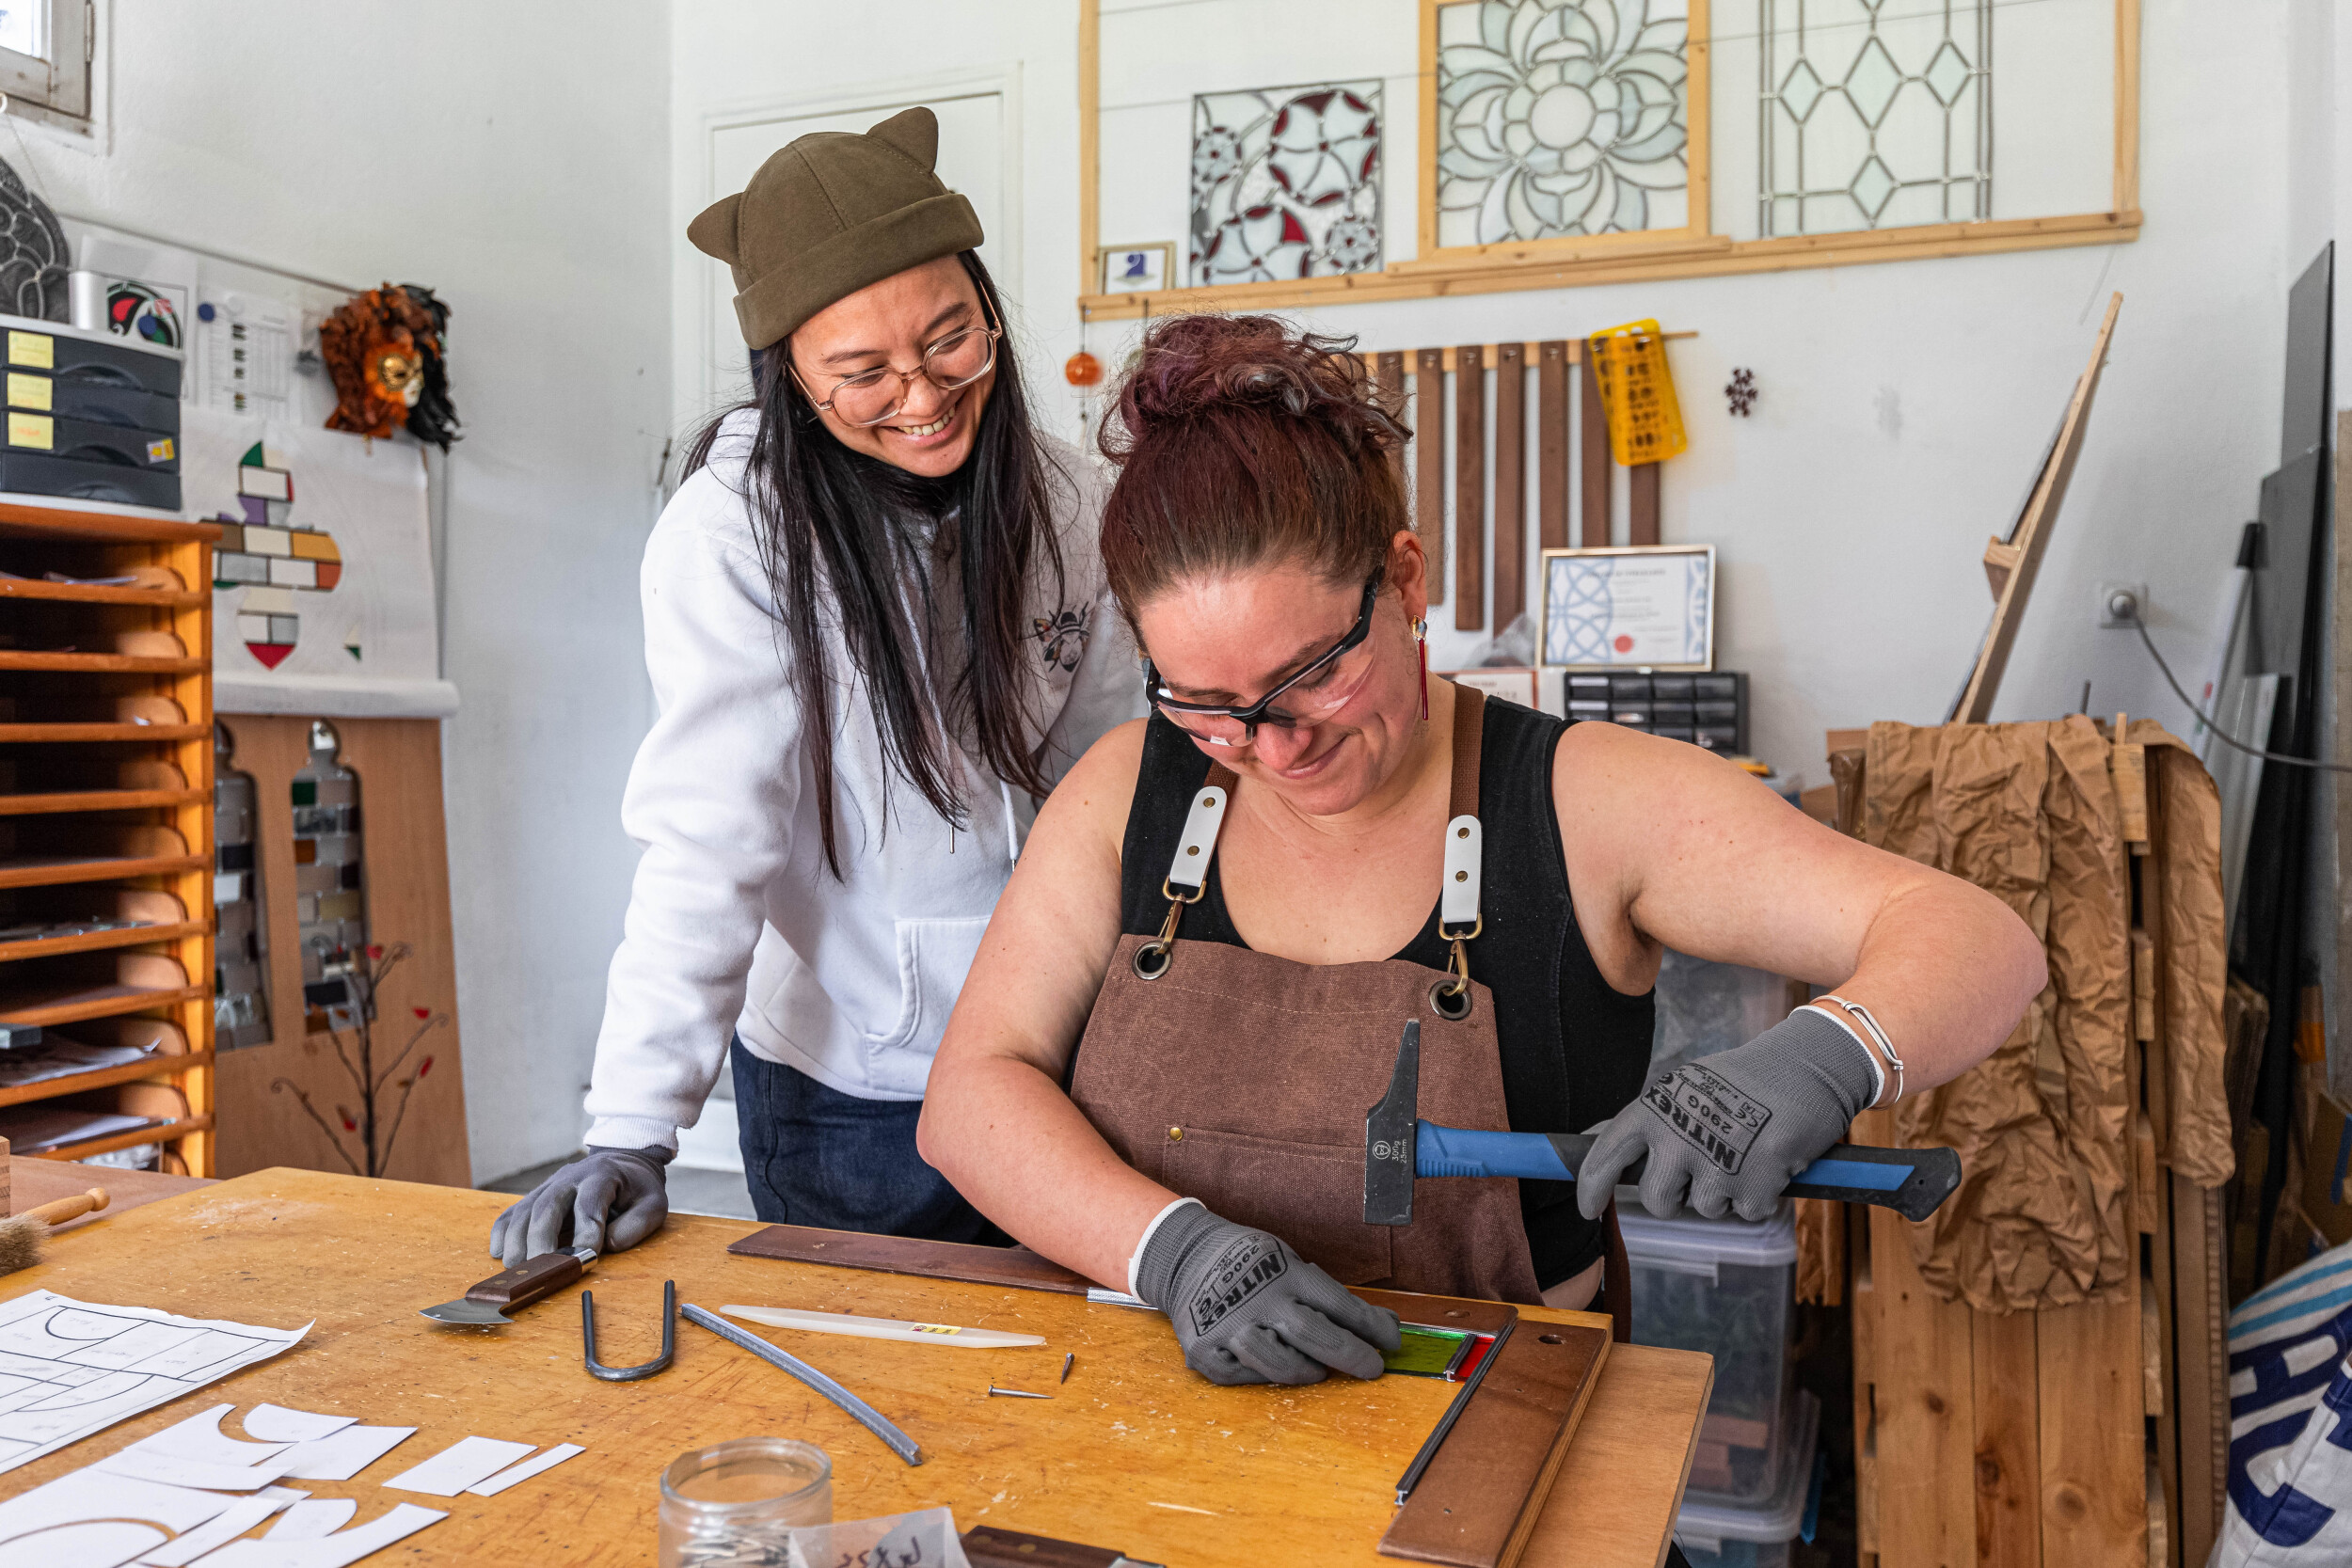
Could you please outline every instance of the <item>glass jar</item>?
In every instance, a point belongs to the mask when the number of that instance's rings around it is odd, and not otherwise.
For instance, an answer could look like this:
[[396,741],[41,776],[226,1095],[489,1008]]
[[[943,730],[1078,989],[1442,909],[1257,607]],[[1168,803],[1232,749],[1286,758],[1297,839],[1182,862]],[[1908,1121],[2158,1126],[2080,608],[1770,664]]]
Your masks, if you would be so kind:
[[683,1453],[665,1469],[660,1481],[659,1568],[776,1568],[787,1561],[787,1532],[792,1527],[832,1523],[831,1461],[824,1450],[805,1442],[763,1436],[737,1439]]

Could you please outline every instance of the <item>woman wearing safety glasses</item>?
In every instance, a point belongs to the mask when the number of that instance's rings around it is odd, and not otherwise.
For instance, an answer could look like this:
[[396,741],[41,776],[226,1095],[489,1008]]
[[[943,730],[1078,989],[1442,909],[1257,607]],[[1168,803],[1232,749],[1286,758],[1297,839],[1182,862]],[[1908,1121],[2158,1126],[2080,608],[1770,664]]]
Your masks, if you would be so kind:
[[642,849],[587,1094],[588,1150],[499,1218],[490,1249],[511,1264],[563,1244],[627,1248],[658,1229],[666,1212],[663,1168],[731,1058],[746,1173],[757,1213],[770,1221],[965,1241],[1002,1239],[914,1149],[914,1130],[934,1048],[1038,800],[1105,729],[1142,711],[1132,648],[1104,595],[1096,536],[1100,486],[1074,451],[1034,429],[970,203],[933,174],[938,123],[917,107],[856,135],[815,134],[793,142],[689,228],[693,244],[732,266],[739,325],[756,358],[758,394],[705,430],[648,544],[642,580],[647,662],[661,711],[632,768],[622,820]]
[[[1763,1218],[1791,1176],[1842,1137],[1856,1112],[1938,1085],[1994,1050],[2044,983],[2041,946],[1991,895],[1820,828],[1729,764],[1686,743],[1552,719],[1428,676],[1419,645],[1431,569],[1391,460],[1404,435],[1346,344],[1294,335],[1274,319],[1184,317],[1153,327],[1121,386],[1104,447],[1123,467],[1105,508],[1101,546],[1112,590],[1145,652],[1152,717],[1106,736],[1047,802],[975,962],[932,1071],[920,1147],[986,1215],[1046,1256],[1166,1310],[1189,1366],[1222,1384],[1379,1375],[1396,1323],[1343,1289],[1359,1285],[1580,1307],[1596,1295],[1616,1177],[1640,1158],[1645,1204]],[[1607,1125],[1574,1183],[1458,1177],[1416,1183],[1409,1226],[1367,1225],[1366,1112],[1385,1098],[1406,1026],[1419,1029],[1418,1117],[1483,1132],[1568,1132]],[[1749,1042],[1645,1085],[1661,946],[1837,987]]]

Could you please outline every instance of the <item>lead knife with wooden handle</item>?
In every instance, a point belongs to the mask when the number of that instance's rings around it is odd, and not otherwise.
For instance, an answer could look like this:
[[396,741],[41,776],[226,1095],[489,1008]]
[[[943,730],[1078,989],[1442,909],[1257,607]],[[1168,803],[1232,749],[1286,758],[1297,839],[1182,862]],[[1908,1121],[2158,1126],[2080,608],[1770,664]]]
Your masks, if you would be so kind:
[[442,1323],[465,1326],[501,1327],[513,1322],[507,1313],[528,1307],[580,1279],[586,1266],[597,1258],[596,1250],[585,1246],[540,1255],[474,1284],[458,1299],[421,1309],[421,1314]]

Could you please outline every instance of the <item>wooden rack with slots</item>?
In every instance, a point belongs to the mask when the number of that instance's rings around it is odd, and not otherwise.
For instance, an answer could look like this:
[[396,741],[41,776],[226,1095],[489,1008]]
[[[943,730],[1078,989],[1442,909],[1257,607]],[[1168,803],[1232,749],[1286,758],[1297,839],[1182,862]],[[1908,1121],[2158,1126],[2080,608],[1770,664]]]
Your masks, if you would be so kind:
[[[81,511],[0,503],[0,1024],[51,1027],[84,1044],[151,1046],[149,1058],[0,1089],[0,1109],[51,1101],[151,1117],[151,1125],[37,1151],[58,1161],[160,1142],[167,1171],[214,1175],[211,548],[217,528],[122,509]],[[55,579],[128,578],[127,584]]]
[[[1455,629],[1501,631],[1524,611],[1540,615],[1541,583],[1529,571],[1528,523],[1534,517],[1538,549],[1613,545],[1613,464],[1605,414],[1583,339],[1366,352],[1359,356],[1375,383],[1406,402],[1414,439],[1398,467],[1432,564],[1431,604],[1447,602],[1447,561],[1452,561]],[[1649,546],[1661,543],[1660,466],[1652,462],[1629,468],[1626,545]],[[1528,408],[1534,408],[1534,496],[1530,496]],[[1571,441],[1577,479],[1571,498]],[[1692,337],[1692,332],[1667,332],[1667,340]],[[1451,418],[1447,413],[1449,379],[1454,387]]]

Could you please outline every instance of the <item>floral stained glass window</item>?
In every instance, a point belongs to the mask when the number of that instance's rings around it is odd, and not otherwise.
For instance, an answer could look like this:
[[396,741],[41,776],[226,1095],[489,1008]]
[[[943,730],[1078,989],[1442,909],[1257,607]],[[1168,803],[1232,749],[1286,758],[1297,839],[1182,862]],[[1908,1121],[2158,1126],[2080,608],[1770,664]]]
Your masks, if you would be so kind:
[[1987,219],[1991,216],[1992,145],[1991,63],[1993,0],[1952,0],[1902,9],[1881,0],[1761,0],[1761,74],[1760,233],[1764,237]]
[[1687,227],[1689,222],[1687,0],[1468,0],[1438,9],[1437,242],[1441,248]]
[[1380,270],[1383,261],[1379,187],[1382,97],[1377,79],[1202,95],[1194,97],[1188,281],[1194,285],[1280,280]]

